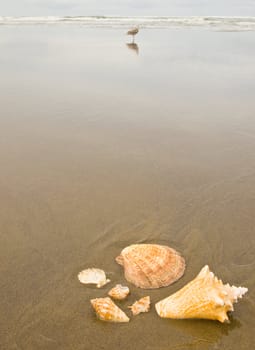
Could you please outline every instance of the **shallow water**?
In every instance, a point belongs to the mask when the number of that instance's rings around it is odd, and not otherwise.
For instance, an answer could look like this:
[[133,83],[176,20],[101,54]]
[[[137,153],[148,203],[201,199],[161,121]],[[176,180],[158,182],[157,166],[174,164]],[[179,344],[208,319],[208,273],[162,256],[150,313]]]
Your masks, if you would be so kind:
[[[234,349],[252,349],[254,342],[255,310],[254,297],[255,217],[255,138],[254,103],[255,49],[253,33],[227,33],[192,30],[143,30],[136,39],[137,46],[128,45],[122,30],[85,29],[78,26],[67,27],[28,26],[30,27],[1,27],[0,85],[1,93],[0,139],[0,291],[0,344],[2,349],[115,349],[121,346],[127,349]],[[140,296],[150,295],[153,303],[177,290],[194,277],[204,265],[208,264],[218,277],[229,283],[249,287],[249,293],[236,306],[229,324],[200,320],[161,320],[154,311],[132,318],[130,324],[108,324],[97,320],[89,304],[89,299],[102,296],[117,282],[125,283],[122,270],[114,260],[124,246],[136,242],[155,242],[167,244],[179,250],[186,259],[187,267],[184,277],[173,285],[159,290],[145,291],[131,286],[131,296],[122,304],[124,309]],[[105,269],[113,283],[98,290],[92,286],[86,287],[78,282],[77,273],[90,265]]]

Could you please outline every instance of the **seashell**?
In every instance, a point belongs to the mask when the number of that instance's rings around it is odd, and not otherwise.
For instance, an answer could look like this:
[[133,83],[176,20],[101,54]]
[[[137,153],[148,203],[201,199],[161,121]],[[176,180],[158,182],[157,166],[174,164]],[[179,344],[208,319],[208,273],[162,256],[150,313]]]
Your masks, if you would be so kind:
[[141,288],[148,289],[164,287],[176,281],[183,275],[185,268],[185,262],[178,252],[167,246],[152,244],[134,244],[123,249],[120,255],[116,259],[117,262],[124,267],[125,278],[136,286]]
[[108,297],[104,298],[98,298],[90,300],[91,304],[100,320],[112,322],[129,322],[129,319],[125,313]]
[[138,315],[140,313],[144,312],[148,312],[150,308],[150,298],[151,297],[148,296],[144,297],[135,302],[132,306],[129,306],[133,314],[134,315]]
[[112,298],[117,300],[121,300],[125,299],[130,292],[129,288],[127,286],[123,286],[120,284],[118,284],[108,292],[108,295],[112,297]]
[[210,271],[207,265],[202,268],[202,269],[195,279],[194,279],[181,289],[174,294],[160,301],[155,305],[157,313],[160,317],[167,318],[181,319],[190,318],[196,318],[216,320],[221,322],[228,321],[227,311],[233,311],[233,303],[238,301],[249,289],[242,287],[231,286],[228,284],[224,284]]
[[104,271],[100,269],[96,268],[91,268],[84,270],[79,273],[78,276],[79,281],[84,284],[96,284],[98,289],[99,288],[110,282],[110,280],[106,278],[106,275]]

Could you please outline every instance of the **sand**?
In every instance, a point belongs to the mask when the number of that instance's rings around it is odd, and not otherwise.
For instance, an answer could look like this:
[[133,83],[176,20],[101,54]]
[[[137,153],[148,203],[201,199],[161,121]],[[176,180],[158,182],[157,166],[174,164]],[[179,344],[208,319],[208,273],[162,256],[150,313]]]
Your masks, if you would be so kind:
[[[126,47],[127,39],[121,29],[86,29],[79,26],[64,26],[1,27],[0,84],[1,100],[0,135],[0,291],[0,344],[2,349],[48,350],[123,349],[163,350],[168,349],[251,349],[254,343],[255,311],[254,303],[255,211],[255,131],[254,108],[255,73],[254,58],[254,33],[216,32],[205,30],[143,30],[136,38],[137,48]],[[89,302],[91,298],[105,296],[115,283],[125,283],[122,268],[113,260],[126,245],[139,242],[168,244],[182,253],[188,263],[184,277],[170,287],[146,292],[130,285],[131,295],[122,305],[123,310],[135,300],[147,294],[151,296],[152,312],[132,318],[130,323],[121,325],[103,323],[96,319]],[[250,288],[248,295],[236,305],[230,325],[201,320],[176,321],[159,319],[154,310],[154,303],[179,289],[196,275],[206,263],[225,282]],[[76,276],[80,270],[92,266],[103,268],[112,282],[100,290],[80,284]]]

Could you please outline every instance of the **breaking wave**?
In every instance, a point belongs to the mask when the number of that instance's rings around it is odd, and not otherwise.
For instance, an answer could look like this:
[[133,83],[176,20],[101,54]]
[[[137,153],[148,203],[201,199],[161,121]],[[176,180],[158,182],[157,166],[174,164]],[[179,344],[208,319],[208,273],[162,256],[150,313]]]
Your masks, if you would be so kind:
[[200,27],[223,31],[255,31],[255,17],[197,17],[115,17],[93,16],[57,17],[53,16],[45,17],[0,17],[0,25],[36,25],[77,24],[91,28],[125,28],[134,25],[138,25],[144,28],[182,28],[188,27],[192,28]]

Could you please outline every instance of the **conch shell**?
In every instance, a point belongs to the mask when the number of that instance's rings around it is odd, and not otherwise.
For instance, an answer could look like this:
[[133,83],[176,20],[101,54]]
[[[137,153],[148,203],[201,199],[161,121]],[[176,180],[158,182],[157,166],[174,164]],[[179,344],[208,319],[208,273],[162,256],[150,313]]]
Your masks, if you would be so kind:
[[129,306],[133,314],[134,315],[138,315],[140,313],[144,312],[148,312],[150,308],[150,298],[151,297],[148,296],[144,297],[135,302],[132,306]]
[[123,249],[120,255],[116,259],[117,262],[124,267],[125,278],[136,286],[141,288],[148,289],[164,287],[169,285],[179,279],[183,275],[185,268],[185,262],[178,252],[167,246],[152,244],[134,244]]
[[114,299],[118,300],[122,300],[125,299],[130,292],[129,288],[127,286],[123,286],[120,284],[118,284],[108,292],[108,295]]
[[229,320],[227,313],[229,311],[233,311],[233,303],[238,301],[249,289],[242,287],[231,286],[228,284],[224,284],[210,271],[208,266],[205,265],[195,279],[190,282],[185,286],[174,294],[156,303],[155,307],[157,312],[160,317],[177,319],[196,318],[216,320],[223,322]]
[[79,281],[84,284],[96,284],[98,289],[99,288],[110,282],[110,280],[106,278],[106,275],[104,271],[100,269],[96,268],[91,268],[84,270],[79,273],[78,276]]
[[125,313],[108,297],[104,298],[98,298],[90,300],[91,304],[100,320],[111,322],[129,322],[129,319]]

